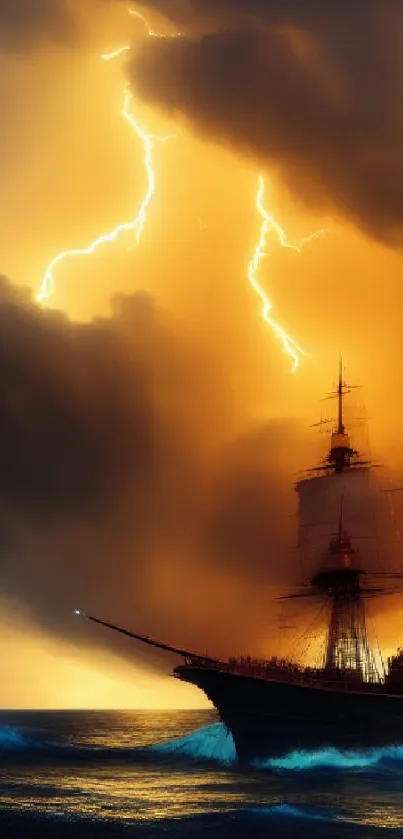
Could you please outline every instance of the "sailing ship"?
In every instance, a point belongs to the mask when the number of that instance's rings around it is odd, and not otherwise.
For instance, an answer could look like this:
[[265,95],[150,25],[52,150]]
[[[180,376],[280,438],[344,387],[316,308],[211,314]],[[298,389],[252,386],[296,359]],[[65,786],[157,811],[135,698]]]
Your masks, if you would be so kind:
[[366,599],[394,592],[403,574],[397,573],[368,572],[363,566],[361,554],[345,526],[344,508],[350,491],[358,497],[368,482],[372,464],[353,447],[343,419],[343,397],[349,390],[343,379],[340,361],[338,388],[331,396],[337,396],[338,414],[328,453],[322,462],[311,470],[296,486],[300,504],[300,538],[303,545],[312,514],[326,497],[338,503],[338,527],[323,551],[320,562],[310,575],[308,583],[282,599],[317,598],[325,605],[328,617],[322,662],[315,667],[276,657],[264,660],[248,656],[222,660],[163,643],[90,615],[83,615],[89,620],[144,643],[177,655],[183,660],[172,673],[175,678],[193,684],[203,691],[216,708],[220,718],[232,735],[239,761],[248,761],[270,757],[279,758],[293,751],[308,751],[331,747],[344,750],[370,748],[403,742],[403,649],[384,665],[369,643],[366,622]]

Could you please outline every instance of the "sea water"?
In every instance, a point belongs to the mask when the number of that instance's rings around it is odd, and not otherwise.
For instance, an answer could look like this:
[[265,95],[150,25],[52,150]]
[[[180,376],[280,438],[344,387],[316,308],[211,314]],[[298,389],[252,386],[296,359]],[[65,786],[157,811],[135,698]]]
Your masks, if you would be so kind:
[[106,837],[135,837],[177,839],[183,837],[232,839],[262,837],[359,837],[366,839],[395,836],[403,837],[403,746],[365,751],[341,753],[332,748],[316,752],[292,752],[279,760],[268,759],[241,769],[237,765],[233,739],[213,712],[43,712],[0,712],[0,836],[4,839],[65,839],[102,839]]

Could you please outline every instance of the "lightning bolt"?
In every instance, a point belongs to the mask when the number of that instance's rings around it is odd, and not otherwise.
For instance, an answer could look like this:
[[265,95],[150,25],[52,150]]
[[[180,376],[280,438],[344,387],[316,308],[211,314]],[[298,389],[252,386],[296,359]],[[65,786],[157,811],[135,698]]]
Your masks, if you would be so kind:
[[259,297],[262,303],[261,314],[266,323],[270,326],[277,338],[282,342],[283,351],[292,359],[292,373],[296,371],[300,364],[300,355],[308,355],[301,347],[274,319],[271,314],[273,305],[257,279],[261,261],[266,255],[266,246],[268,234],[273,230],[276,234],[280,245],[284,248],[292,250],[300,254],[305,246],[329,232],[325,229],[321,229],[302,239],[297,243],[291,243],[287,240],[285,232],[274,218],[268,213],[263,204],[265,186],[264,177],[260,174],[256,199],[256,207],[262,220],[260,231],[260,236],[253,255],[248,267],[248,279],[252,287]]
[[181,37],[185,34],[181,32],[170,33],[172,34],[159,33],[152,30],[144,16],[140,12],[136,10],[131,7],[128,7],[128,13],[132,16],[140,20],[146,29],[147,33],[149,37],[162,38],[171,38]]
[[115,59],[124,53],[131,50],[131,45],[125,45],[118,48],[111,52],[102,54],[100,56],[102,60],[107,62]]
[[54,278],[53,273],[56,267],[68,258],[92,255],[101,245],[115,241],[121,233],[135,231],[135,248],[139,244],[145,225],[148,208],[155,192],[156,182],[152,159],[153,142],[157,141],[161,142],[171,138],[170,136],[158,138],[146,133],[130,111],[130,106],[133,98],[130,92],[126,90],[121,114],[142,142],[144,151],[144,161],[147,177],[147,190],[140,207],[135,217],[127,222],[118,224],[113,230],[101,235],[85,248],[67,250],[60,253],[53,259],[44,274],[36,299],[38,303],[43,303],[54,294]]
[[[100,246],[116,240],[121,233],[134,231],[135,235],[134,245],[129,249],[132,250],[139,245],[146,221],[148,208],[155,193],[156,183],[152,152],[154,142],[162,142],[170,139],[175,135],[169,135],[165,137],[156,137],[147,133],[133,114],[130,109],[133,99],[132,95],[126,88],[121,112],[123,117],[142,143],[144,155],[144,164],[147,180],[147,190],[136,216],[127,222],[118,224],[113,230],[101,235],[85,248],[67,250],[60,253],[51,261],[42,278],[36,300],[40,304],[44,304],[54,293],[54,269],[68,258],[92,255]],[[101,59],[106,62],[113,60],[132,48],[128,45],[124,45],[109,53],[102,54]],[[141,19],[145,26],[150,37],[160,37],[150,29],[144,17],[133,9],[129,9],[129,13]]]
[[[167,38],[173,38],[182,37],[184,33],[180,32],[171,33],[169,34],[156,32],[150,27],[148,22],[144,16],[138,11],[128,6],[127,12],[133,17],[141,21],[146,30],[148,37],[164,39]],[[105,61],[110,61],[131,50],[131,44],[126,44],[108,53],[101,54],[101,58]]]

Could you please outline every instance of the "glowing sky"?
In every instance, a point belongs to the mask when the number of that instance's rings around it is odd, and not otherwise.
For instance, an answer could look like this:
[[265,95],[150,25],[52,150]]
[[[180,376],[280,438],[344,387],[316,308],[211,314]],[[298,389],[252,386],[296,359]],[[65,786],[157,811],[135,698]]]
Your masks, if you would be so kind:
[[[132,236],[126,233],[91,256],[59,265],[50,310],[39,310],[24,292],[1,288],[3,356],[0,360],[1,506],[4,524],[3,568],[4,598],[25,605],[7,612],[7,688],[0,688],[0,704],[64,706],[159,706],[162,659],[149,660],[128,646],[103,648],[104,634],[71,626],[70,608],[79,605],[176,643],[208,647],[213,652],[263,651],[276,621],[268,606],[276,585],[292,580],[295,569],[287,526],[296,506],[291,486],[298,471],[311,464],[328,440],[308,432],[322,410],[317,401],[333,384],[340,349],[346,359],[348,378],[364,387],[355,400],[365,404],[369,416],[371,451],[398,479],[403,460],[401,439],[402,269],[401,155],[398,83],[389,84],[399,37],[391,5],[384,0],[377,41],[370,23],[377,10],[375,0],[369,0],[360,45],[361,66],[349,48],[341,59],[338,42],[347,24],[333,11],[331,33],[313,0],[306,18],[300,20],[295,2],[269,3],[271,18],[258,0],[248,4],[247,39],[242,39],[245,5],[239,0],[217,0],[214,16],[203,1],[140,4],[155,31],[191,33],[192,39],[149,39],[141,23],[130,18],[123,1],[61,2],[19,3],[20,16],[0,0],[0,71],[8,83],[1,88],[0,183],[1,272],[15,290],[29,286],[34,296],[48,264],[61,249],[82,247],[137,212],[146,190],[142,145],[121,118],[122,93],[130,79],[140,122],[154,135],[176,134],[176,140],[153,147],[157,188],[139,247],[131,252]],[[260,302],[247,280],[247,268],[260,232],[255,203],[258,172],[266,175],[265,205],[295,242],[321,226],[333,231],[299,254],[281,249],[271,236],[259,276],[273,303],[273,314],[309,353],[294,376],[278,341],[260,317]],[[166,705],[203,704],[197,693],[166,678]],[[398,611],[379,618],[381,637],[388,649],[398,642]],[[131,56],[104,64],[98,55],[130,41]],[[305,70],[304,87],[296,98],[294,65],[285,64],[289,51]],[[248,109],[252,69],[261,79]],[[102,653],[94,669],[91,647],[99,642]],[[373,104],[363,94],[367,66]],[[29,664],[33,671],[28,694],[24,674]],[[348,22],[352,32],[360,20],[358,11]],[[264,47],[269,39],[272,49],[269,65]],[[361,113],[352,110],[359,97]]]

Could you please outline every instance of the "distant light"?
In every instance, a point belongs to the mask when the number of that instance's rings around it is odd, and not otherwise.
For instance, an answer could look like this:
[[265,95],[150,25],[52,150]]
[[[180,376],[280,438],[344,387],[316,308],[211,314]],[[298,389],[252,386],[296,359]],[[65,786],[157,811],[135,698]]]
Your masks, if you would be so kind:
[[74,614],[80,616],[82,614],[81,611],[82,610],[76,609],[74,610]]

